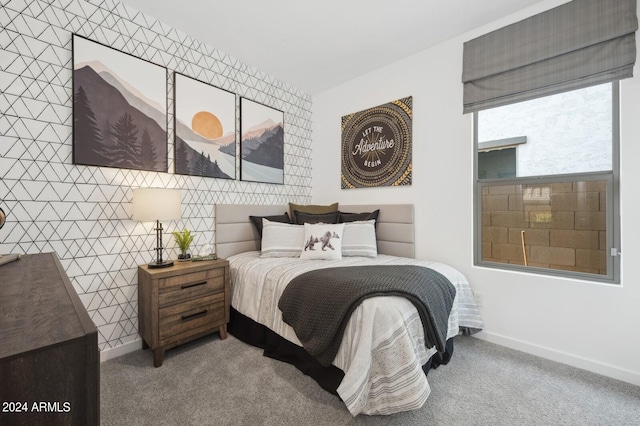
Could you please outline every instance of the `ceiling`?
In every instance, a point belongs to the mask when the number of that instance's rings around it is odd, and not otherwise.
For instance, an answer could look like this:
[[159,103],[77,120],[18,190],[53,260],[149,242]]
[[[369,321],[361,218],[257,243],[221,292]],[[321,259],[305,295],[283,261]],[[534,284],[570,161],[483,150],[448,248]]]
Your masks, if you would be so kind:
[[313,95],[403,58],[536,3],[541,0],[319,0],[315,1],[287,0],[187,0],[179,2],[172,0],[121,0],[122,2],[254,67],[259,69],[307,93]]

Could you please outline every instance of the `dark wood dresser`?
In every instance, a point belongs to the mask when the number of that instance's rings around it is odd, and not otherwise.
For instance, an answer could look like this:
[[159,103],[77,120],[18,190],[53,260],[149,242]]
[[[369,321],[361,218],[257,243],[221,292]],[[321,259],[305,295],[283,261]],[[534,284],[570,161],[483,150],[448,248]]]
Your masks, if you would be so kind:
[[218,260],[175,263],[173,267],[151,269],[144,265],[138,267],[138,299],[139,329],[145,348],[149,347],[153,350],[155,368],[163,364],[165,350],[218,331],[222,340],[226,338],[226,327],[230,315],[229,262],[223,259]]
[[99,425],[99,355],[96,329],[55,254],[47,253],[23,256],[20,260],[0,266],[0,425]]

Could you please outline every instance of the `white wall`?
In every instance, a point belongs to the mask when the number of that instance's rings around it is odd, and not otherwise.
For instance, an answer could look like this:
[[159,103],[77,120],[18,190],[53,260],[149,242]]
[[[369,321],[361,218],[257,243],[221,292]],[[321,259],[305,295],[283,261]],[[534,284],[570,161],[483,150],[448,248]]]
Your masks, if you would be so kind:
[[[632,237],[640,234],[640,222],[635,218],[640,206],[637,191],[640,174],[636,162],[640,155],[640,119],[640,76],[621,82],[621,162],[622,266],[622,285],[617,286],[474,267],[472,250],[473,234],[472,223],[473,159],[472,114],[462,115],[462,42],[563,3],[557,0],[543,2],[500,21],[461,36],[317,95],[313,97],[313,182],[312,197],[314,203],[414,203],[416,216],[416,256],[449,263],[466,274],[476,292],[483,292],[485,329],[477,337],[576,366],[640,385],[640,261],[640,246]],[[340,190],[340,116],[413,95],[413,183],[411,187]]]

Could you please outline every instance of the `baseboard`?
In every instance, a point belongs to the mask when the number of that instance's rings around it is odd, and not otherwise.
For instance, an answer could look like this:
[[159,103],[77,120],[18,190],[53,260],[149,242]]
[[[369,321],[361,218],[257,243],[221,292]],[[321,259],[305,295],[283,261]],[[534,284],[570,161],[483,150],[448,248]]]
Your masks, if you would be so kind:
[[100,361],[103,362],[124,355],[128,353],[133,352],[142,348],[142,340],[140,339],[116,347],[107,349],[100,352]]
[[624,369],[559,351],[489,332],[484,331],[472,336],[482,340],[534,355],[602,375],[635,385],[640,387],[640,373]]

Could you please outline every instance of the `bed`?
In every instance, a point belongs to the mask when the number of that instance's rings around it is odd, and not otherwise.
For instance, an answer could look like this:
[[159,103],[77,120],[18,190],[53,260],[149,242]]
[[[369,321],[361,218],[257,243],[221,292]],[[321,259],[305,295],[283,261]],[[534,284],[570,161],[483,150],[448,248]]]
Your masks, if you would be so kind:
[[[248,216],[280,215],[289,211],[289,205],[217,205],[215,209],[215,235],[217,256],[229,259],[231,271],[231,321],[228,331],[241,340],[264,349],[266,355],[295,365],[304,373],[314,378],[322,388],[338,395],[352,414],[388,414],[420,408],[425,403],[430,392],[426,374],[430,368],[447,363],[453,352],[452,338],[462,331],[471,332],[482,329],[482,320],[466,277],[449,265],[414,259],[414,224],[413,205],[340,205],[340,211],[357,212],[380,210],[376,226],[377,257],[346,257],[336,260],[306,260],[298,258],[260,258],[261,239]],[[335,357],[329,366],[322,365],[304,349],[293,328],[283,321],[277,302],[291,280],[313,269],[374,265],[410,265],[425,266],[445,276],[455,288],[455,297],[446,326],[446,350],[426,349],[423,324],[415,306],[405,298],[396,296],[379,296],[365,299],[351,314]]]

